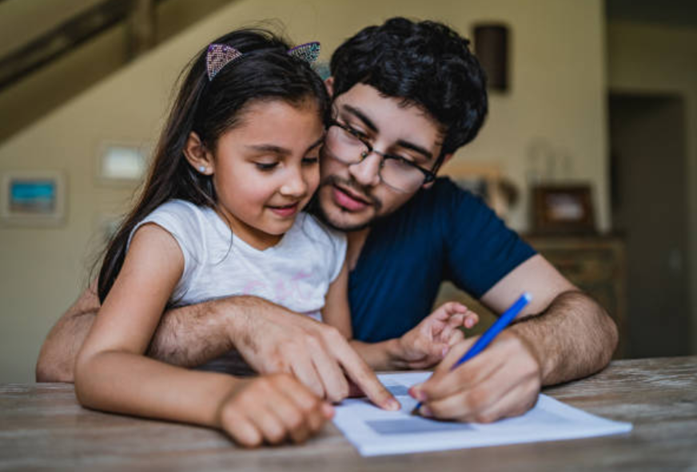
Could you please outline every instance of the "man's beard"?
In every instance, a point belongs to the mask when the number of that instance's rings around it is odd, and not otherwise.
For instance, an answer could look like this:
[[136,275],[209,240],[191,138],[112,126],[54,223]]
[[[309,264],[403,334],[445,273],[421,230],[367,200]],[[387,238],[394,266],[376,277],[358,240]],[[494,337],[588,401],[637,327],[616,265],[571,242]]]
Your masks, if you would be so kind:
[[[329,176],[321,182],[319,188],[314,197],[310,205],[310,212],[316,216],[326,225],[333,229],[344,232],[352,232],[361,230],[368,227],[384,216],[379,214],[382,207],[382,202],[373,196],[367,188],[363,188],[352,180],[348,180],[335,176]],[[353,189],[363,197],[367,199],[369,206],[374,209],[374,216],[361,223],[354,225],[344,225],[332,220],[323,207],[319,196],[324,188],[332,187],[338,183],[341,187]],[[339,208],[342,213],[350,213],[346,210]]]

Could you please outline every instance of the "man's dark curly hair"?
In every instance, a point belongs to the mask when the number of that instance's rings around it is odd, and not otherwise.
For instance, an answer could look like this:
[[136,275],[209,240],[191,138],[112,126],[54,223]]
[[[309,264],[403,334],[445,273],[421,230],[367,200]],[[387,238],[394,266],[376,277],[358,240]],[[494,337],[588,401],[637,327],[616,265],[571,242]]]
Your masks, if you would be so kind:
[[334,82],[333,89],[335,98],[359,83],[370,85],[386,96],[403,98],[405,105],[416,105],[424,109],[442,125],[444,136],[442,155],[451,153],[472,140],[477,134],[482,125],[488,110],[485,74],[478,61],[469,49],[469,41],[444,24],[431,21],[414,22],[405,18],[397,17],[388,20],[381,26],[372,26],[365,28],[342,44],[333,54],[330,66]]

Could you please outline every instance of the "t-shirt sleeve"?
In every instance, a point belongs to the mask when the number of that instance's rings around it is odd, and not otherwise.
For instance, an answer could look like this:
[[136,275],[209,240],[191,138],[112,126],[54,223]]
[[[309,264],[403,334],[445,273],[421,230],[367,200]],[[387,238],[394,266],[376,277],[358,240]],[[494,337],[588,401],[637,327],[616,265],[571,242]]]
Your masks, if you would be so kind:
[[175,303],[182,298],[190,281],[205,258],[204,256],[205,246],[201,227],[200,210],[188,202],[176,201],[170,201],[155,209],[135,226],[129,237],[129,244],[136,231],[145,224],[156,224],[171,234],[178,244],[184,257],[184,269],[181,277],[171,297],[170,302]]
[[448,212],[443,227],[446,251],[446,277],[458,287],[479,298],[520,264],[535,254],[534,249],[519,237],[517,233],[508,228],[502,220],[478,197],[458,187],[448,180],[447,185],[443,185],[441,197],[448,203],[443,206]]

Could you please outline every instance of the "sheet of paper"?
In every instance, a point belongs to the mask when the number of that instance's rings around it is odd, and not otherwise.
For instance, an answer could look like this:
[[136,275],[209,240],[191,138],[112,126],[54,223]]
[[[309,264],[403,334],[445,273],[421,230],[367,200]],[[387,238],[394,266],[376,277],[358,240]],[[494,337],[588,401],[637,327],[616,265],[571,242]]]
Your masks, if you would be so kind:
[[624,433],[632,429],[632,424],[612,421],[601,418],[564,404],[545,395],[541,395],[536,406],[523,416],[499,421],[492,424],[458,423],[436,421],[409,414],[417,402],[408,395],[408,388],[427,379],[431,373],[418,373],[388,374],[379,375],[380,380],[398,398],[403,408],[397,412],[389,412],[379,409],[363,399],[348,399],[336,408],[335,424],[363,456],[410,453],[454,449],[579,438]]

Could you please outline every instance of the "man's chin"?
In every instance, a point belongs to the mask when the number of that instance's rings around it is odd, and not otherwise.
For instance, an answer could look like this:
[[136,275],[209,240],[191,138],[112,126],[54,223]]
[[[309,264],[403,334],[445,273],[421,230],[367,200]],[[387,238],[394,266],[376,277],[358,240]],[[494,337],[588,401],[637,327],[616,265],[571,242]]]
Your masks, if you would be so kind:
[[331,202],[328,204],[320,199],[318,207],[318,215],[326,225],[336,230],[344,232],[350,232],[362,230],[369,226],[375,221],[376,217],[372,208],[368,211],[354,212],[350,212],[342,208]]

